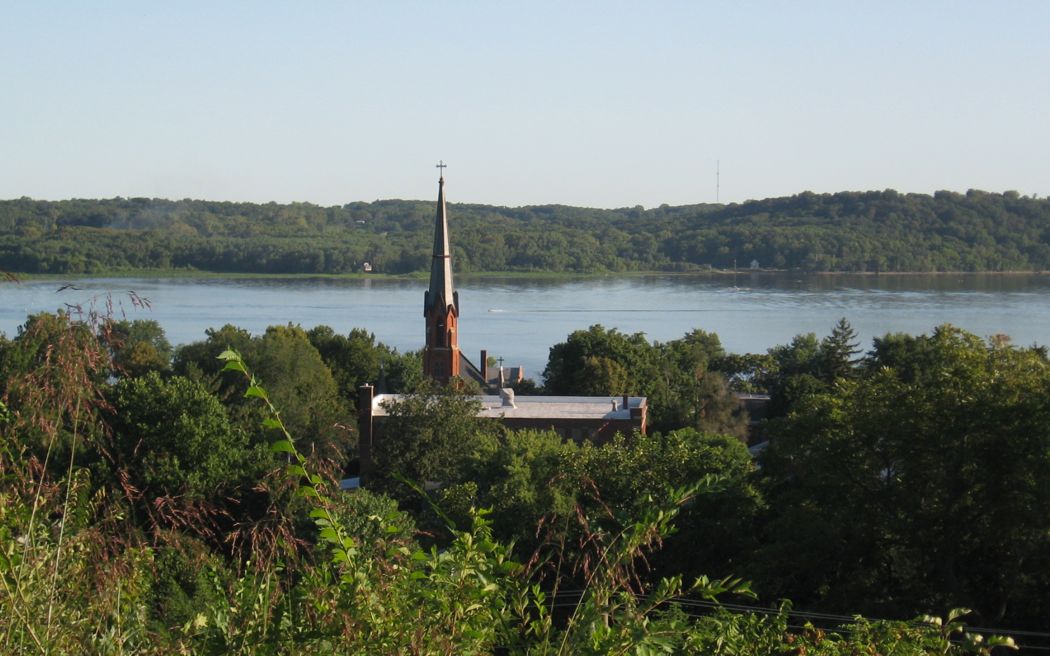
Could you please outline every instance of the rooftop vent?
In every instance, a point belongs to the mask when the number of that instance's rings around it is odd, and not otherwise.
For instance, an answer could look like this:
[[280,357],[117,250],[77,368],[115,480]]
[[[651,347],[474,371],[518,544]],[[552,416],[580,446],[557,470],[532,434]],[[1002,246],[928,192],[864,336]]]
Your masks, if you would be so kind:
[[514,400],[515,394],[513,389],[507,388],[500,388],[500,395],[502,407],[508,407],[515,408],[516,406]]

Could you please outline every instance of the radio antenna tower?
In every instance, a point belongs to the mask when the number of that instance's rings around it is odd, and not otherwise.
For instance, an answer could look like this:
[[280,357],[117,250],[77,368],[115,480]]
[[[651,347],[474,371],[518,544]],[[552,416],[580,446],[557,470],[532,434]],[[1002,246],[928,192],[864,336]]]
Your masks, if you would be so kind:
[[716,203],[720,203],[720,160],[716,160]]

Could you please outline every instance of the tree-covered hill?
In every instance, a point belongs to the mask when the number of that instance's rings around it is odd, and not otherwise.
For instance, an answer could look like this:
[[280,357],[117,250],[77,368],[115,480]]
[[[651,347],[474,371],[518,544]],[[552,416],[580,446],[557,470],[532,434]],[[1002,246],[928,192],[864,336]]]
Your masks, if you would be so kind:
[[[714,204],[604,210],[553,205],[514,208],[469,204],[450,204],[449,209],[457,271],[607,272],[649,270],[682,271],[749,266],[754,259],[764,268],[810,271],[882,272],[923,271],[1033,271],[1050,269],[1050,200],[972,190],[966,193],[904,194],[891,190],[879,192],[803,193],[793,196],[725,205]],[[266,204],[137,198],[98,200],[40,201],[25,198],[0,202],[0,270],[31,273],[94,273],[141,269],[193,269],[220,272],[269,273],[341,273],[360,271],[366,261],[385,274],[420,271],[428,267],[434,201],[386,200],[322,208],[308,203]]]

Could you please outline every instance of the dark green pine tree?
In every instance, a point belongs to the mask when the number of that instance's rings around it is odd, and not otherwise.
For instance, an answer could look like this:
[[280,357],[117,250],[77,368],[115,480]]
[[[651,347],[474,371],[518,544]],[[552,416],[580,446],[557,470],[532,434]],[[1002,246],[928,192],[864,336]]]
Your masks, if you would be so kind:
[[818,353],[818,360],[819,376],[824,382],[831,383],[839,379],[849,378],[854,375],[857,362],[856,356],[861,352],[856,332],[845,318],[841,318],[837,323],[830,334],[821,341]]

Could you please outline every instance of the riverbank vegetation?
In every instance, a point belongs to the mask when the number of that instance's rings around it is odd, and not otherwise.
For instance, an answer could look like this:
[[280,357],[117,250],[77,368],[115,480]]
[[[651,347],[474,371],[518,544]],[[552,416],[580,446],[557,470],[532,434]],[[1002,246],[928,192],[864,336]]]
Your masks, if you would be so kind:
[[[583,273],[723,270],[752,267],[813,272],[1050,271],[1050,200],[971,190],[967,193],[905,194],[889,191],[810,194],[733,204],[602,210],[561,206],[505,207],[451,203],[449,210],[456,236],[454,250],[457,271]],[[101,274],[149,270],[265,274],[347,274],[366,270],[391,274],[419,272],[429,269],[434,205],[431,201],[390,200],[322,207],[307,203],[265,204],[135,198],[99,200],[38,201],[26,198],[0,201],[0,270],[20,273]]]
[[[647,394],[656,432],[622,436],[605,444],[573,443],[543,431],[508,432],[496,423],[476,421],[473,397],[423,382],[419,353],[397,353],[366,332],[275,326],[256,336],[231,325],[208,331],[205,339],[173,350],[156,323],[64,314],[32,315],[16,335],[0,339],[0,639],[3,653],[201,654],[368,653],[686,653],[763,656],[770,654],[989,654],[1013,643],[981,634],[1002,626],[1021,631],[1018,642],[1046,646],[1050,569],[1050,369],[1044,349],[1013,347],[1005,337],[987,342],[946,325],[920,336],[885,335],[863,354],[847,321],[761,354],[726,354],[716,335],[699,330],[664,344],[592,325],[553,347],[543,380],[524,387],[564,394]],[[337,481],[355,465],[354,394],[363,381],[412,395],[395,418],[398,444],[379,453],[379,475],[371,489],[341,492]],[[733,390],[770,393],[773,407],[760,432],[771,441],[756,461],[746,447],[746,428]]]

